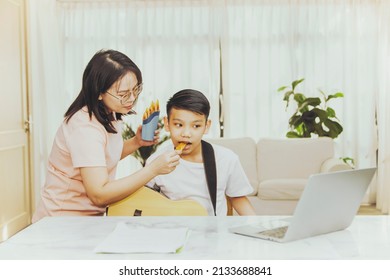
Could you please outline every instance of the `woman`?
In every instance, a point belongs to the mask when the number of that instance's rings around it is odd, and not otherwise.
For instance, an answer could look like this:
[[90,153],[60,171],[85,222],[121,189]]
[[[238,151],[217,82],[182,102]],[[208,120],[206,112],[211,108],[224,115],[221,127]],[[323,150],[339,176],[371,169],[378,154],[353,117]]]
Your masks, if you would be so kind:
[[51,152],[49,157],[46,181],[41,193],[41,200],[33,217],[33,223],[46,216],[81,215],[103,215],[107,205],[118,201],[128,196],[156,176],[169,173],[174,170],[179,161],[179,151],[172,151],[164,154],[155,159],[150,165],[129,176],[115,180],[116,168],[119,160],[127,156],[140,147],[155,144],[158,140],[157,132],[154,141],[142,141],[141,136],[141,125],[137,130],[136,136],[124,142],[121,135],[121,116],[125,114],[134,114],[133,108],[138,97],[142,90],[142,79],[141,70],[125,55],[115,50],[102,50],[94,55],[84,71],[81,91],[65,114],[65,119],[57,131]]

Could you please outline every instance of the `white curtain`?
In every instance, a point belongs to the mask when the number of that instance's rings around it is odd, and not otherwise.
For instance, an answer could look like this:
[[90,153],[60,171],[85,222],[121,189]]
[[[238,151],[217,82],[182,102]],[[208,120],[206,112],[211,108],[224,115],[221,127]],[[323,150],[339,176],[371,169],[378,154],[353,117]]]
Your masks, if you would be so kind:
[[[154,99],[159,99],[165,115],[164,104],[178,90],[185,88],[194,88],[206,93],[212,105],[211,117],[213,124],[210,137],[219,136],[218,118],[220,75],[220,42],[222,53],[222,70],[224,101],[224,137],[250,136],[255,139],[262,137],[285,137],[291,111],[286,112],[282,94],[276,91],[280,86],[289,85],[294,79],[305,78],[298,90],[307,95],[319,95],[318,88],[329,94],[340,91],[345,93],[345,98],[332,100],[329,105],[334,108],[344,128],[343,132],[336,140],[338,156],[355,158],[357,167],[376,166],[377,136],[381,144],[379,151],[378,201],[384,197],[381,205],[389,205],[389,192],[386,187],[383,167],[390,155],[386,150],[385,139],[389,139],[385,133],[390,121],[385,116],[387,81],[389,49],[388,37],[382,38],[384,34],[389,34],[388,21],[379,29],[379,14],[385,19],[384,1],[292,0],[191,0],[94,1],[90,0],[30,0],[32,75],[36,144],[38,166],[36,172],[42,172],[53,137],[65,111],[80,90],[82,73],[88,61],[96,51],[105,48],[112,48],[126,53],[140,68],[143,73],[145,87],[137,106],[138,116],[131,117],[130,124],[139,124],[143,109]],[[376,101],[379,127],[377,131],[375,115]],[[387,59],[385,64],[379,57],[385,54]],[[382,82],[378,84],[378,77],[382,77]]]
[[[87,62],[97,50],[111,48],[121,51],[129,56],[140,68],[143,74],[144,90],[140,97],[136,110],[141,113],[138,117],[133,117],[128,121],[133,124],[140,123],[143,110],[154,100],[158,98],[163,107],[162,114],[165,115],[165,105],[169,97],[179,90],[186,88],[192,88],[202,91],[214,104],[218,99],[218,83],[213,82],[218,79],[219,73],[218,48],[218,23],[215,17],[215,12],[218,2],[208,1],[191,1],[166,0],[162,1],[60,1],[58,5],[64,43],[64,61],[66,92],[69,104],[79,91],[82,72]],[[218,107],[213,106],[211,118],[215,118],[218,113]],[[216,134],[219,128],[215,126],[211,133]]]
[[387,1],[381,1],[380,9],[380,25],[379,27],[381,35],[380,40],[380,51],[378,56],[379,72],[378,80],[380,86],[377,92],[378,98],[378,165],[377,188],[377,207],[384,213],[390,214],[390,109],[390,96],[389,92],[390,90],[390,3]]
[[33,153],[34,187],[35,197],[39,197],[40,188],[43,184],[45,179],[47,161],[56,130],[61,122],[64,112],[64,105],[67,101],[64,95],[64,81],[63,77],[64,73],[63,60],[63,43],[61,37],[60,27],[57,21],[56,8],[56,2],[52,0],[32,0],[26,1],[28,6],[28,22],[29,46],[28,52],[29,58],[29,85],[31,98],[32,102],[31,106],[33,146]]
[[344,1],[314,0],[300,1],[270,0],[257,1],[239,0],[227,0],[226,5],[226,27],[222,46],[223,60],[223,76],[225,100],[225,127],[227,136],[250,136],[256,139],[263,137],[284,137],[288,129],[288,119],[292,114],[292,110],[286,111],[282,93],[276,91],[280,86],[290,85],[293,80],[305,78],[304,82],[298,86],[298,90],[308,96],[320,96],[319,88],[327,94],[333,94],[340,91],[345,94],[345,98],[332,100],[328,103],[335,111],[344,128],[343,132],[336,140],[338,157],[353,157],[358,167],[375,166],[376,152],[375,93],[378,89],[377,79],[378,75],[377,60],[378,47],[377,8],[375,1]]

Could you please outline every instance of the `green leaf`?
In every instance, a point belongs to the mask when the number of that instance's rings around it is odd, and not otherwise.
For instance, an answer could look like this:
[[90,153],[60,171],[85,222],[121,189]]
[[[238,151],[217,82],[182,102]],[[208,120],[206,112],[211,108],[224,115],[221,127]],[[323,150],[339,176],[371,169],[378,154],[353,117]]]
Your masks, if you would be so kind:
[[122,138],[125,140],[129,139],[135,136],[135,132],[132,129],[126,122],[125,125],[125,126],[122,132]]
[[314,108],[310,111],[313,111],[318,117],[321,121],[322,122],[323,122],[328,118],[328,114],[327,111],[323,110],[319,108]]
[[309,111],[303,112],[302,117],[304,123],[315,123],[316,118],[318,117],[317,113],[313,110],[311,110]]
[[330,101],[328,100],[335,98],[339,98],[344,97],[344,94],[340,92],[336,93],[332,95],[329,95],[326,100],[326,101]]
[[304,129],[304,124],[303,122],[301,123],[297,126],[295,127],[295,131],[300,135],[302,136],[300,137],[303,137]]
[[299,126],[303,121],[302,117],[303,116],[294,114],[289,120],[289,124],[291,128],[295,128]]
[[296,132],[294,131],[290,131],[286,133],[286,137],[291,138],[301,138],[303,137]]
[[301,104],[307,99],[305,95],[301,93],[295,93],[294,95],[294,99],[298,104],[299,107],[300,105]]
[[308,97],[310,98],[306,98],[305,103],[306,101],[307,105],[315,107],[321,104],[321,99],[317,97]]
[[303,127],[305,127],[304,132],[304,136],[308,138],[309,137],[311,137],[311,133],[315,132],[315,123],[313,122],[304,122],[305,126]]
[[284,96],[283,100],[288,102],[291,95],[295,93],[292,91],[287,91],[284,95]]
[[303,77],[302,79],[293,81],[292,84],[292,90],[294,91],[296,86],[305,80],[304,79]]
[[306,107],[310,106],[315,107],[321,104],[321,99],[317,97],[308,97],[310,98],[306,98],[305,101],[300,104],[298,110],[301,111],[307,111],[307,109]]
[[280,87],[277,91],[279,92],[284,90],[288,87],[287,86],[284,86]]
[[340,158],[344,163],[348,164],[351,168],[355,168],[355,162],[353,158],[347,157],[340,157]]
[[338,122],[330,120],[331,119],[327,119],[324,121],[324,125],[329,129],[328,135],[326,135],[332,138],[332,139],[337,138],[339,134],[343,131],[343,128]]
[[334,110],[332,108],[328,107],[327,108],[327,113],[329,118],[336,118],[336,114]]

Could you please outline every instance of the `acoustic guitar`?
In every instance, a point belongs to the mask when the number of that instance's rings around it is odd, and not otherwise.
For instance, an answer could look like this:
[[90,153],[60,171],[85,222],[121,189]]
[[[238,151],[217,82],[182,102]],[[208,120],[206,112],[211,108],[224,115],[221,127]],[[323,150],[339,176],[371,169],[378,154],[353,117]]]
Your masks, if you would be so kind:
[[126,198],[109,206],[106,212],[107,216],[208,216],[207,212],[205,208],[197,202],[193,200],[181,200],[175,201],[169,199],[158,192],[146,187],[142,187]]

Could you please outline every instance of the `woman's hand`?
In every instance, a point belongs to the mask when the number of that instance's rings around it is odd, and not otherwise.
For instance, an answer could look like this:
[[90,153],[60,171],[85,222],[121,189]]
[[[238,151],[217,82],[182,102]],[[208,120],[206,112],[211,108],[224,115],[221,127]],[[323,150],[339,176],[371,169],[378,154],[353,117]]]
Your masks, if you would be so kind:
[[142,125],[139,125],[135,136],[135,140],[139,147],[144,146],[149,146],[160,143],[159,142],[160,134],[160,128],[159,126],[155,132],[153,141],[146,141],[142,139]]
[[131,154],[138,149],[143,146],[149,146],[160,143],[159,142],[160,128],[159,126],[155,133],[153,141],[146,141],[142,139],[142,126],[140,125],[137,129],[136,134],[135,136],[129,139],[124,141],[123,150],[122,149],[121,159],[122,159]]
[[151,167],[155,176],[165,174],[167,174],[173,171],[179,163],[181,151],[173,150],[175,151],[170,151],[160,155],[152,161],[149,165],[150,169]]

